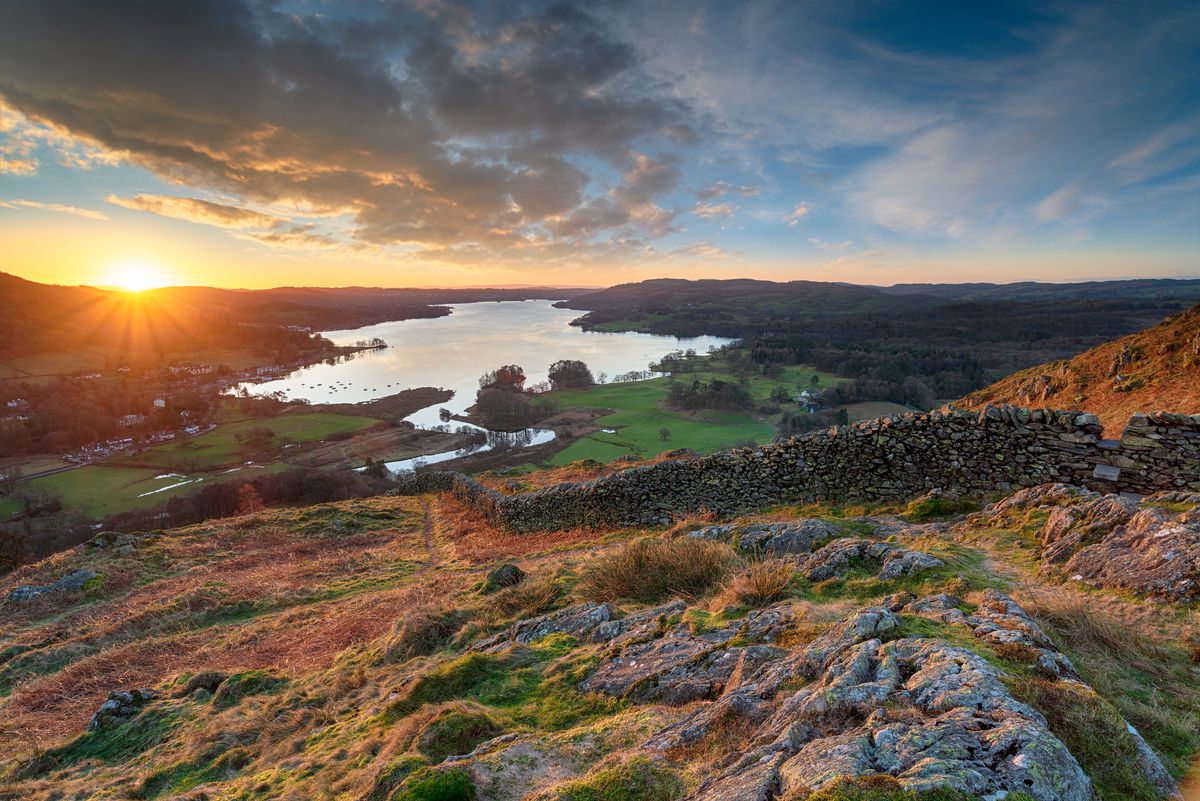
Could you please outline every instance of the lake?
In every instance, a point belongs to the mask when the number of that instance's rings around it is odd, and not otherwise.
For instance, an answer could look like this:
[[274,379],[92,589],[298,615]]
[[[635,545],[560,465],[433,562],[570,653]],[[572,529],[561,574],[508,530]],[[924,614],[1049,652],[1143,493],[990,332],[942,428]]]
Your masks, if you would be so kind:
[[[322,332],[340,346],[379,336],[389,348],[361,352],[335,364],[317,364],[302,368],[282,379],[249,386],[257,394],[281,391],[290,399],[303,399],[316,403],[351,403],[376,399],[410,388],[430,386],[454,390],[452,400],[422,409],[405,419],[423,428],[441,425],[440,408],[459,414],[473,404],[480,376],[502,364],[522,365],[530,385],[546,380],[550,363],[562,359],[578,359],[588,364],[595,376],[646,370],[649,364],[674,349],[693,349],[701,353],[732,340],[709,336],[682,338],[636,333],[590,333],[568,324],[582,312],[555,308],[550,300],[453,304],[450,316],[389,322],[350,330]],[[531,444],[548,441],[554,434],[534,429],[527,436]],[[423,461],[453,457],[439,454]],[[411,466],[397,463],[394,469]]]

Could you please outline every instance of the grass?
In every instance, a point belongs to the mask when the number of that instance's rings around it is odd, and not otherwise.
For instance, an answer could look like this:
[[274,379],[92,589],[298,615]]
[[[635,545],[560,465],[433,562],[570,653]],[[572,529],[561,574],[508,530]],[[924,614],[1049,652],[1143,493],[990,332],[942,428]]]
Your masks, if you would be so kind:
[[1069,656],[1085,681],[1112,704],[1142,735],[1163,758],[1168,769],[1176,776],[1181,776],[1200,749],[1200,668],[1192,662],[1186,650],[1175,643],[1164,645],[1154,639],[1135,623],[1122,620],[1098,606],[1085,594],[1061,589],[1036,593],[1027,608]]
[[1138,749],[1120,714],[1113,705],[1087,688],[1064,682],[1028,677],[1009,681],[1014,696],[1039,710],[1046,718],[1052,731],[1072,753],[1093,782],[1097,797],[1102,801],[1156,801],[1160,796],[1144,775],[1138,761]]
[[635,757],[615,766],[599,769],[582,778],[561,784],[542,797],[547,801],[673,801],[684,794],[685,785],[677,775],[662,764],[643,757]]
[[215,430],[182,442],[156,446],[135,457],[138,463],[157,467],[193,470],[235,466],[248,459],[262,459],[261,454],[250,452],[236,438],[255,428],[266,428],[274,434],[273,447],[278,447],[288,441],[300,443],[319,441],[336,434],[355,433],[380,422],[374,418],[323,412],[285,414],[270,418],[245,419],[218,426]]
[[767,560],[753,563],[742,571],[734,575],[721,594],[719,601],[736,606],[764,606],[781,599],[789,594],[796,571],[792,565],[781,560]]
[[433,763],[438,763],[452,755],[467,754],[477,745],[500,734],[503,728],[484,710],[464,704],[453,704],[436,713],[422,728],[415,740],[415,748]]
[[[559,403],[562,408],[592,408],[613,409],[611,413],[596,419],[598,427],[616,429],[614,434],[597,432],[576,441],[552,457],[549,464],[562,465],[584,459],[606,462],[630,454],[645,457],[655,456],[662,451],[686,447],[701,453],[707,453],[744,442],[768,443],[774,436],[774,425],[745,413],[709,411],[687,414],[666,409],[662,405],[668,390],[669,379],[658,378],[645,381],[602,385],[590,389],[554,392],[548,396]],[[664,428],[670,429],[669,439],[663,440],[659,432]]]
[[[79,513],[91,518],[99,518],[133,509],[152,507],[165,502],[173,496],[184,494],[195,489],[204,482],[219,480],[228,476],[218,474],[199,476],[166,476],[162,469],[91,465],[31,480],[28,485],[35,490],[44,490],[59,496],[66,511]],[[286,469],[286,465],[274,463],[240,472],[248,478],[264,473]]]
[[739,560],[728,545],[685,537],[671,540],[648,538],[636,540],[595,558],[587,565],[581,584],[581,591],[585,596],[598,601],[630,600],[645,603],[656,603],[673,596],[696,598],[707,594],[723,583]]

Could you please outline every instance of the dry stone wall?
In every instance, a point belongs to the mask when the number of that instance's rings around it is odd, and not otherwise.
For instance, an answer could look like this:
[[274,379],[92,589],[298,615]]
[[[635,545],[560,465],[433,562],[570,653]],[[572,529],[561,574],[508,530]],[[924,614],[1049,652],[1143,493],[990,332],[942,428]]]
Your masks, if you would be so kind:
[[562,484],[531,492],[506,496],[460,473],[424,472],[402,483],[402,493],[445,491],[484,514],[493,523],[516,533],[590,526],[602,527],[667,523],[679,516],[707,511],[725,514],[783,502],[826,501],[893,501],[914,497],[935,488],[967,494],[1008,491],[1050,482],[1077,484],[1104,492],[1148,493],[1165,490],[1200,490],[1200,415],[1160,413],[1134,415],[1120,440],[1105,440],[1097,418],[1087,413],[1001,405],[974,413],[952,408],[889,417],[837,427],[756,448],[638,466],[588,482]]

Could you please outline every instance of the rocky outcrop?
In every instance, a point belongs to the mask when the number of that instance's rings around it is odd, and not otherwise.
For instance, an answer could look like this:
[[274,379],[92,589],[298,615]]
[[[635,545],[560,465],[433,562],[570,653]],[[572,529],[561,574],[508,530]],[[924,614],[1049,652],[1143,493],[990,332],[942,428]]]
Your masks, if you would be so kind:
[[56,593],[77,592],[83,589],[91,579],[97,578],[98,574],[90,570],[84,569],[76,569],[47,585],[21,585],[10,590],[8,598],[11,602],[18,603],[29,601],[47,595]]
[[[973,611],[951,595],[900,599],[896,612],[882,606],[861,608],[806,645],[791,650],[755,637],[781,630],[760,624],[789,619],[786,605],[758,612],[752,620],[699,634],[682,624],[644,632],[626,644],[611,643],[579,688],[640,703],[700,704],[644,741],[638,749],[658,754],[698,742],[733,718],[747,722],[753,731],[740,758],[715,768],[690,798],[698,801],[734,798],[769,799],[820,788],[841,777],[887,774],[911,790],[947,787],[986,798],[1020,790],[1041,801],[1089,801],[1092,785],[1073,755],[1053,733],[1043,714],[1012,696],[1003,669],[987,659],[988,648],[1019,645],[1048,677],[1076,685],[1079,679],[1072,665],[1021,607],[1002,593],[987,591]],[[980,651],[932,637],[905,636],[907,614],[962,627],[980,641]],[[1167,774],[1149,748],[1142,751],[1147,778],[1159,781]]]
[[130,691],[116,691],[111,693],[93,716],[88,726],[88,731],[99,731],[124,724],[140,713],[146,705],[160,697],[159,693],[151,689],[143,688]]
[[1200,491],[1200,415],[1167,414],[1133,415],[1120,440],[1101,440],[1103,431],[1094,415],[1070,411],[1004,406],[989,406],[975,414],[951,408],[920,414],[908,414],[836,427],[754,449],[740,449],[687,460],[668,460],[628,469],[582,483],[562,484],[508,496],[458,473],[424,473],[402,481],[401,492],[447,491],[508,531],[525,532],[593,526],[665,524],[683,515],[710,512],[726,514],[784,502],[833,501],[891,501],[916,497],[937,489],[968,496],[1062,481],[1106,492]]
[[1023,490],[993,506],[984,516],[1002,524],[1011,510],[1047,509],[1049,516],[1036,535],[1041,546],[1040,556],[1049,571],[1098,587],[1126,590],[1179,603],[1193,603],[1200,599],[1200,503],[1193,493],[1171,492],[1152,496],[1145,501],[1059,484],[1052,484]]
[[922,552],[910,550],[893,543],[851,538],[841,538],[827,544],[811,555],[800,560],[801,570],[810,581],[819,581],[842,576],[857,567],[869,567],[880,580],[888,580],[918,573],[944,564],[943,560]]
[[810,553],[821,544],[840,536],[840,529],[832,523],[815,518],[777,523],[760,523],[708,526],[689,533],[691,537],[732,543],[740,552],[760,556],[779,556]]

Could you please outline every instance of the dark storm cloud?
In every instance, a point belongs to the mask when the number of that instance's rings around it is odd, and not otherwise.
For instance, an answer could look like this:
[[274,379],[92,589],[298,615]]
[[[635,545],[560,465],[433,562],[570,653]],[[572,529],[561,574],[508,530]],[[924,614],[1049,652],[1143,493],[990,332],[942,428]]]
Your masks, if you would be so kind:
[[[355,239],[374,244],[411,244],[437,250],[476,243],[501,251],[508,246],[525,248],[563,236],[586,239],[618,226],[653,235],[668,230],[672,214],[655,206],[655,198],[676,188],[678,166],[643,154],[657,145],[695,137],[691,111],[641,74],[639,53],[615,37],[603,19],[582,6],[552,5],[493,20],[485,8],[446,4],[361,4],[305,16],[290,15],[281,4],[216,0],[200,3],[124,0],[0,0],[0,94],[19,112],[119,152],[170,180],[260,204],[290,204],[308,215],[352,215]],[[269,233],[301,241],[317,234],[299,228]],[[623,175],[613,188],[595,180],[599,170]]]

